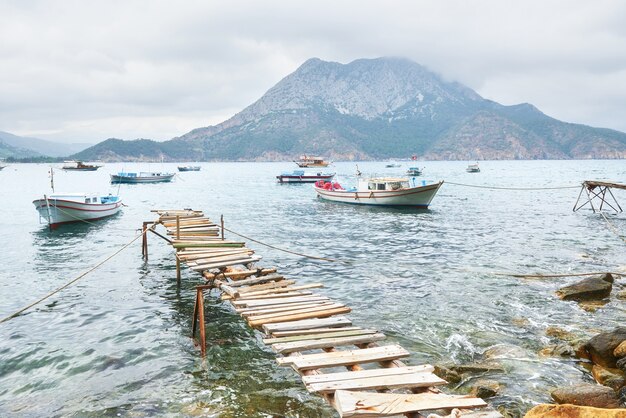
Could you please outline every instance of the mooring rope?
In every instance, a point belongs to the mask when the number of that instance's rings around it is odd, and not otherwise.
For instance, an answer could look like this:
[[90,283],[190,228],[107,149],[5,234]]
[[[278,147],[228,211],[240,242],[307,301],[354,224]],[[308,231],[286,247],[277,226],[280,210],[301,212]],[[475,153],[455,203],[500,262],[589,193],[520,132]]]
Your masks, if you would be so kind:
[[610,230],[618,237],[623,241],[626,242],[626,238],[620,234],[617,228],[613,225],[602,211],[598,212],[600,213],[606,222],[609,229]]
[[565,186],[543,187],[508,187],[488,186],[476,185],[470,184],[458,183],[447,181],[445,181],[445,184],[448,184],[460,186],[477,188],[499,190],[517,190],[519,191],[524,190],[528,191],[539,190],[550,190],[567,189],[580,188],[580,185],[572,186]]
[[47,299],[55,294],[71,285],[95,270],[113,258],[121,252],[128,247],[139,238],[143,236],[148,230],[148,228],[114,253],[77,277],[68,282],[34,302],[5,317],[0,319],[0,323],[3,323],[17,316],[23,312]]
[[231,230],[223,226],[223,230],[238,236],[245,239],[267,247],[280,251],[307,258],[318,260],[348,264],[353,264],[349,261],[335,259],[326,257],[314,256],[301,253],[277,247],[273,245],[262,242],[246,236]]
[[608,272],[600,272],[578,273],[552,274],[517,274],[511,273],[495,272],[494,275],[499,276],[506,276],[520,278],[558,278],[565,277],[588,276],[610,274],[616,276],[620,276],[626,275],[626,273]]

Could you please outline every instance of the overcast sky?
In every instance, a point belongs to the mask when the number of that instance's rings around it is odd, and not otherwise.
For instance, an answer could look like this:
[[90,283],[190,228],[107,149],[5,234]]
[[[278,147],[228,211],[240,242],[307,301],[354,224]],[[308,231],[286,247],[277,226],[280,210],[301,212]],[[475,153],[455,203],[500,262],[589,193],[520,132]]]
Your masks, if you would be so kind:
[[474,0],[340,1],[156,1],[152,0],[60,1],[0,0],[0,131],[67,142],[97,142],[110,137],[133,139],[141,137],[163,140],[181,135],[194,128],[220,123],[261,97],[266,91],[310,57],[346,63],[359,58],[398,56],[414,60],[448,79],[462,82],[483,96],[507,105],[529,101],[547,114],[561,120],[626,131],[626,1],[542,1]]

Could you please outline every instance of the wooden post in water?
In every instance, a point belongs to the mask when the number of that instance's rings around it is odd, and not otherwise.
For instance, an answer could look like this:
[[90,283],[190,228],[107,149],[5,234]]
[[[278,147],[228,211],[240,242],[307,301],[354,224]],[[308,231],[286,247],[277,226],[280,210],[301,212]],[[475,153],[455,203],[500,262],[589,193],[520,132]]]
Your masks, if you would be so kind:
[[[177,284],[180,288],[181,280],[181,275],[180,260],[178,256],[178,254],[179,248],[178,250],[177,248],[175,257],[176,259],[176,272]],[[176,215],[176,239],[179,240],[180,238],[180,216]]]
[[206,335],[204,314],[203,293],[203,288],[197,289],[198,313],[199,323],[200,337],[201,355],[205,357],[206,351]]
[[224,239],[224,217],[222,213],[221,218],[221,236],[222,242]]
[[147,228],[148,222],[143,222],[142,233],[143,234],[142,241],[142,255],[145,261],[149,260],[148,259],[148,253],[147,232]]

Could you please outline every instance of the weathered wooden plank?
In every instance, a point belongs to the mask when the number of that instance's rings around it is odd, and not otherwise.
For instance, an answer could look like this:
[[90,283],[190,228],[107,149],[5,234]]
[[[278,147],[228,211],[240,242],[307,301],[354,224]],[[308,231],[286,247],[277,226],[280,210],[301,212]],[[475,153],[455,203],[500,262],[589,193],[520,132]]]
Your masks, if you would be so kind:
[[212,241],[189,241],[173,242],[172,245],[175,248],[191,248],[214,247],[244,247],[246,243],[240,242],[229,242],[218,240]]
[[253,256],[251,257],[234,260],[219,262],[200,264],[194,266],[190,266],[191,270],[198,271],[205,270],[213,268],[225,267],[256,262],[263,258],[260,256]]
[[270,274],[259,277],[252,278],[239,280],[235,282],[229,283],[230,286],[235,287],[247,286],[252,284],[256,284],[265,283],[271,281],[279,281],[284,279],[283,275],[277,274]]
[[302,377],[303,383],[306,385],[318,383],[346,381],[357,379],[373,377],[398,375],[420,373],[430,373],[434,371],[434,367],[431,365],[419,365],[417,366],[393,367],[372,369],[356,371],[351,371],[332,373],[327,373],[305,376]]
[[262,313],[251,316],[248,320],[260,320],[272,318],[276,317],[309,312],[321,311],[325,310],[330,309],[340,308],[346,306],[342,304],[330,302],[331,303],[326,303],[320,306],[316,306],[305,308],[298,306],[290,310],[276,313]]
[[335,405],[341,417],[385,417],[412,412],[418,412],[423,410],[482,407],[487,405],[482,399],[465,396],[460,396],[428,393],[414,394],[403,394],[360,392],[337,390],[335,394]]
[[311,284],[296,286],[281,288],[276,288],[257,291],[247,292],[245,294],[241,294],[237,297],[246,298],[251,298],[252,296],[256,296],[269,295],[301,290],[325,287],[320,283]]
[[212,256],[204,255],[201,259],[185,260],[180,260],[191,266],[195,266],[218,262],[236,260],[251,258],[251,255],[247,252],[240,253],[229,255],[220,255]]
[[410,353],[399,345],[383,346],[356,350],[338,351],[324,353],[282,357],[277,359],[278,364],[292,366],[299,370],[344,366],[365,363],[387,361],[405,357],[409,357]]
[[319,333],[327,333],[340,331],[352,331],[361,330],[362,328],[354,326],[349,326],[341,325],[334,328],[320,328],[308,329],[289,331],[276,331],[271,333],[272,337],[282,337],[303,335],[307,335]]
[[315,349],[335,347],[346,345],[351,345],[364,344],[383,340],[387,337],[381,333],[374,333],[374,334],[332,338],[327,338],[304,341],[298,341],[283,343],[273,344],[272,349],[277,352],[284,354],[299,351],[306,351]]
[[[352,379],[346,380],[312,383],[304,385],[311,392],[320,392],[329,393],[338,390],[369,390],[390,389],[427,387],[446,384],[447,382],[432,373],[425,372],[419,373],[406,373],[393,375],[389,375],[366,377],[358,377],[356,376]],[[381,370],[392,370],[397,368],[395,368]],[[355,374],[360,372],[351,372]]]
[[247,293],[262,290],[267,290],[275,288],[286,287],[292,284],[294,284],[297,282],[294,280],[283,280],[276,282],[272,282],[261,284],[250,286],[238,287],[237,290],[242,296]]
[[252,310],[238,313],[245,318],[261,315],[282,312],[294,311],[299,309],[303,309],[315,307],[326,306],[334,305],[334,303],[327,301],[317,301],[319,302],[314,302],[302,304],[297,304],[279,305],[276,307],[272,307],[261,309]]
[[246,302],[258,300],[264,300],[282,298],[294,297],[306,295],[310,295],[314,294],[310,291],[305,290],[301,291],[292,291],[272,294],[268,294],[252,296],[245,295],[245,296],[235,300],[239,301]]
[[[284,280],[277,282],[271,282],[257,286],[269,286],[270,288],[274,288],[287,287],[296,282],[293,280]],[[241,293],[241,288],[233,288],[231,287],[238,296],[244,298],[248,293]],[[222,300],[227,300],[234,299],[234,297],[227,295],[222,295]],[[224,285],[220,285],[220,287],[222,286]]]
[[178,258],[183,261],[189,261],[196,260],[204,258],[209,258],[223,256],[239,254],[253,254],[254,251],[247,249],[234,249],[232,250],[228,250],[216,252],[212,252],[190,253],[183,253],[181,252],[177,253]]
[[294,336],[278,337],[263,339],[263,343],[268,344],[273,344],[290,342],[297,341],[312,340],[324,338],[346,337],[349,336],[373,334],[378,332],[377,330],[369,329],[350,330],[338,329],[333,329],[333,332],[328,332],[314,333],[306,335],[302,335],[302,334]]
[[348,317],[338,316],[337,317],[320,319],[312,319],[289,322],[268,324],[264,325],[263,328],[267,335],[275,332],[284,331],[313,330],[317,328],[336,327],[352,326],[352,322]]
[[[243,312],[248,312],[251,310],[278,308],[287,307],[294,308],[303,304],[320,303],[335,303],[330,301],[328,297],[311,295],[301,297],[296,300],[290,300],[296,298],[290,298],[276,299],[272,302],[268,302],[264,300],[260,301],[255,301],[254,304],[247,307],[235,307],[235,312],[241,312],[242,308],[247,310]],[[233,303],[234,299],[229,302]]]
[[241,280],[253,275],[264,276],[275,273],[278,270],[275,268],[263,268],[265,269],[251,270],[242,270],[223,273],[209,272],[203,272],[203,277],[207,280],[213,280],[217,277],[222,278],[228,278],[234,280]]
[[346,307],[342,307],[340,308],[329,309],[324,311],[319,311],[289,315],[272,318],[262,319],[254,319],[247,322],[251,325],[249,326],[256,327],[269,323],[293,321],[302,319],[317,318],[322,318],[350,312],[352,308]]
[[264,299],[247,301],[241,300],[242,299],[230,301],[234,306],[239,307],[253,307],[274,305],[317,300],[329,300],[329,298],[324,296],[310,295],[305,296],[301,296],[281,298]]

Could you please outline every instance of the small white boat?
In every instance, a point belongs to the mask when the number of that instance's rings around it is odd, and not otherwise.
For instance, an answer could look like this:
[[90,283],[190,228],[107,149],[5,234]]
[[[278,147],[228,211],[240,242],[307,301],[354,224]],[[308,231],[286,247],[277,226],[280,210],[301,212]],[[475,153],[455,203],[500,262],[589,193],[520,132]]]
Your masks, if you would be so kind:
[[386,168],[396,168],[401,167],[401,165],[400,163],[392,162],[387,164],[386,163]]
[[106,196],[98,196],[94,194],[78,193],[59,193],[48,196],[44,195],[42,199],[33,200],[33,203],[40,216],[40,222],[42,218],[52,229],[58,225],[71,222],[91,221],[111,216],[119,212],[122,206],[122,200],[117,196],[108,195]]
[[325,173],[321,172],[313,173],[308,173],[303,170],[295,170],[291,172],[284,172],[277,176],[276,177],[280,183],[313,183],[317,181],[322,180],[326,181],[332,179],[336,173]]
[[1,166],[0,164],[0,171],[6,167],[7,166]]
[[469,164],[466,170],[469,173],[476,173],[480,172],[480,169],[478,163],[474,164]]
[[304,155],[301,155],[299,161],[294,161],[300,168],[317,167],[327,167],[331,163],[326,161],[321,157],[316,157]]
[[81,161],[64,161],[64,166],[61,168],[66,171],[95,171],[102,167],[101,165],[94,165],[86,164]]
[[330,201],[353,204],[366,205],[389,206],[421,208],[427,208],[444,181],[428,185],[423,180],[419,186],[415,179],[399,178],[371,178],[369,179],[359,179],[356,187],[345,189],[337,183],[325,182],[317,182],[314,187],[319,198]]
[[421,169],[418,167],[409,167],[407,171],[407,175],[411,177],[414,176],[421,176],[422,172],[423,172],[423,168]]
[[148,172],[118,172],[120,173],[110,175],[111,179],[111,183],[147,183],[170,182],[176,173]]
[[201,167],[202,166],[178,166],[178,170],[181,172],[196,171],[200,171]]

